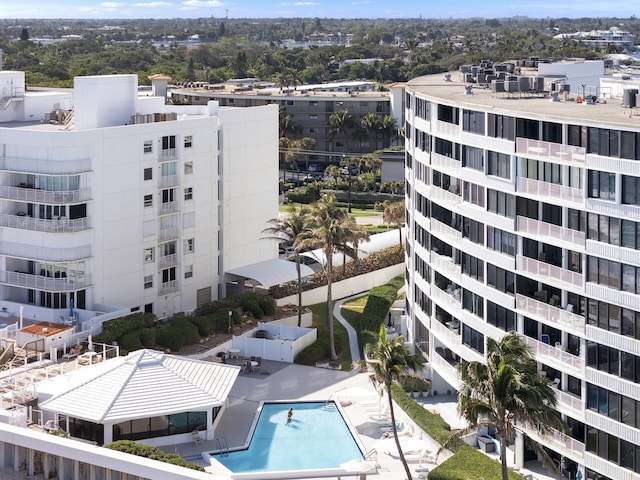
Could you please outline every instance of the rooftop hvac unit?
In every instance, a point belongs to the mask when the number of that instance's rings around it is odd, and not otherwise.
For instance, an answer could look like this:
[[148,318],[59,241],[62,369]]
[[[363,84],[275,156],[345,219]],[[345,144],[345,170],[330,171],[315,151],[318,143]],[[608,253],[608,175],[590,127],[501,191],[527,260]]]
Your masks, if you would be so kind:
[[507,63],[506,65],[505,63],[506,71],[512,73],[515,71],[515,64],[513,63]]
[[497,93],[504,92],[505,90],[505,86],[504,81],[500,80],[493,80],[491,83],[491,89],[493,93]]
[[484,84],[486,81],[486,77],[484,73],[478,73],[476,80],[478,84]]
[[623,99],[622,106],[626,108],[631,108],[636,107],[636,97],[638,93],[638,89],[627,89],[623,90]]
[[460,74],[461,73],[468,73],[470,70],[470,66],[468,65],[463,65],[459,67]]
[[544,81],[544,77],[531,77],[531,86],[532,90],[537,91],[544,91],[545,82]]
[[465,88],[465,94],[468,95],[473,95],[473,90],[472,92],[473,86],[471,85],[466,85]]
[[475,75],[479,72],[479,67],[477,66],[472,66],[471,68],[471,72],[474,76]]
[[520,91],[519,90],[519,82],[516,80],[512,80],[510,81],[506,81],[505,84],[505,91],[508,92],[512,93]]
[[524,92],[531,90],[531,85],[530,81],[531,77],[522,76],[524,77],[518,77],[518,85],[519,91]]
[[475,80],[474,74],[469,73],[465,73],[463,77],[463,81],[469,83],[473,83]]

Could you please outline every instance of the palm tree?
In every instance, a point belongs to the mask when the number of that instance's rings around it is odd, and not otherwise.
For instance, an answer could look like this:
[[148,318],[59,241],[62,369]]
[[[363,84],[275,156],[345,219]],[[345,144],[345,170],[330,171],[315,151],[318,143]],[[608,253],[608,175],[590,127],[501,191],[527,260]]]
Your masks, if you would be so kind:
[[339,133],[346,134],[350,129],[354,127],[355,122],[353,117],[350,115],[346,109],[342,109],[337,111],[329,117],[329,121],[328,136],[329,140],[333,140],[334,137]]
[[[344,242],[344,225],[348,214],[338,207],[335,195],[327,194],[322,197],[310,213],[311,222],[310,229],[303,233],[300,243],[300,247],[322,248],[326,258],[324,267],[327,279],[326,322],[329,331],[330,343],[330,357],[332,361],[337,359],[335,347],[333,328],[332,299],[332,284],[333,254],[341,248]],[[349,256],[353,256],[352,248],[344,250]]]
[[[468,421],[471,429],[483,425],[494,426],[500,446],[500,454],[503,480],[508,480],[506,457],[507,442],[515,440],[516,425],[535,429],[542,434],[548,433],[552,428],[563,430],[564,426],[559,414],[555,408],[557,403],[555,392],[545,378],[538,373],[536,362],[531,351],[520,334],[512,332],[504,336],[500,342],[488,337],[487,342],[487,350],[486,363],[475,361],[469,362],[463,361],[457,366],[463,383],[459,394],[458,409],[462,417]],[[544,449],[537,448],[541,454]]]
[[358,224],[352,216],[345,219],[343,231],[343,239],[344,243],[337,248],[339,252],[343,253],[343,263],[342,274],[344,275],[346,271],[346,260],[349,255],[352,258],[356,261],[358,260],[358,249],[361,242],[369,240],[370,234],[366,226]]
[[378,133],[381,129],[382,125],[382,120],[377,114],[373,113],[366,113],[360,120],[360,125],[367,135],[373,138],[373,148],[377,148],[376,143]]
[[301,207],[298,211],[293,206],[288,214],[281,217],[271,219],[267,222],[272,225],[261,232],[268,235],[267,239],[290,243],[294,249],[297,275],[298,311],[298,321],[297,326],[301,327],[302,303],[302,286],[300,262],[300,242],[304,233],[309,229],[309,209],[305,207]]
[[[404,345],[404,341],[403,337],[399,336],[393,339],[389,339],[384,325],[381,325],[377,344],[373,352],[373,359],[366,359],[373,370],[370,378],[374,385],[382,385],[386,389],[389,405],[392,427],[396,425],[391,387],[392,383],[409,374],[417,372],[421,370],[423,366],[418,357],[411,355]],[[407,462],[402,451],[396,428],[392,428],[393,434],[400,458],[405,470],[408,480],[413,479]]]
[[399,231],[399,240],[400,246],[402,243],[402,233],[401,229],[405,219],[405,206],[404,201],[400,201],[387,204],[384,208],[383,215],[383,222],[386,224],[391,224],[396,225]]

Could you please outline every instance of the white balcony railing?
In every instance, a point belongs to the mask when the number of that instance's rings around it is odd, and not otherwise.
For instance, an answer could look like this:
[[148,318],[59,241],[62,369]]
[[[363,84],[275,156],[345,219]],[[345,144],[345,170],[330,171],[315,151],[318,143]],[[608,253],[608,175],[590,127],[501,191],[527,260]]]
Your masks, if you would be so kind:
[[[453,315],[457,315],[461,308],[461,302],[459,296],[455,297],[454,298],[454,294],[449,294],[442,290],[434,286],[431,293],[433,299],[443,307],[448,312]],[[461,291],[458,288],[454,293]]]
[[62,291],[70,291],[85,288],[91,285],[91,279],[90,275],[85,275],[81,277],[76,277],[54,278],[18,272],[0,271],[0,283],[8,285],[40,290],[57,292]]
[[569,329],[578,334],[584,334],[586,322],[584,317],[570,312],[570,311],[554,306],[520,294],[516,294],[516,305],[517,309],[535,317],[542,318],[560,326],[564,329]]
[[526,343],[535,355],[537,360],[544,363],[549,364],[554,363],[550,365],[562,370],[569,368],[573,369],[577,377],[584,369],[585,364],[584,360],[567,352],[565,352],[562,346],[558,347],[544,343],[527,336],[525,336]]
[[165,188],[174,187],[180,184],[180,179],[179,175],[168,175],[166,176],[160,176],[158,179],[158,188]]
[[583,203],[584,199],[584,190],[577,188],[521,177],[517,177],[517,188],[519,192],[544,197],[550,197],[576,203]]
[[526,156],[534,158],[538,158],[554,160],[560,162],[568,162],[580,165],[584,165],[586,156],[586,149],[582,147],[561,144],[537,140],[522,138],[517,138],[516,145],[516,153],[520,156]]
[[440,236],[443,240],[448,239],[450,243],[454,244],[462,238],[461,232],[431,217],[431,231],[436,234]]
[[459,334],[459,322],[454,322],[458,324],[457,330],[444,324],[439,321],[434,319],[432,320],[430,329],[433,334],[450,348],[456,348],[456,351],[461,343],[461,337]]
[[538,442],[572,458],[584,458],[585,444],[557,430],[553,429],[545,435],[541,435],[536,429],[519,426],[516,428],[518,428],[525,432],[529,437]]
[[86,230],[90,228],[88,218],[84,218],[72,220],[48,220],[16,215],[0,214],[0,226],[14,228],[52,233],[71,233]]
[[170,254],[172,255],[167,255],[159,257],[159,261],[158,263],[159,268],[166,268],[174,266],[178,264],[178,255],[174,254]]
[[460,265],[456,265],[451,257],[443,256],[431,251],[430,254],[430,261],[433,266],[443,274],[450,278],[451,280],[458,281],[461,275],[461,269]]
[[160,285],[158,292],[159,295],[162,295],[178,291],[179,287],[178,281],[174,279],[174,281],[165,282]]
[[580,398],[567,392],[557,390],[555,391],[558,402],[558,406],[562,411],[564,413],[568,413],[568,409],[573,412],[573,417],[577,419],[581,419],[584,414],[585,402]]
[[91,245],[82,245],[77,247],[61,248],[34,246],[16,243],[6,242],[0,242],[0,255],[35,260],[54,262],[75,261],[91,257]]
[[429,362],[442,378],[456,390],[460,389],[462,383],[456,367],[452,365],[443,357],[434,351],[429,355]]
[[91,199],[91,189],[87,188],[73,191],[49,191],[31,188],[16,187],[10,186],[0,186],[0,198],[19,201],[38,203],[58,204],[84,202]]
[[177,149],[175,148],[171,148],[167,149],[162,149],[160,150],[159,161],[165,161],[170,160],[177,159],[178,155]]
[[548,238],[553,242],[559,240],[585,249],[586,237],[585,233],[575,230],[536,220],[529,217],[517,216],[517,230],[521,232]]
[[172,240],[179,238],[179,231],[178,227],[166,227],[168,228],[161,229],[158,234],[159,240],[160,241],[162,242]]
[[585,281],[583,274],[565,269],[545,262],[540,261],[521,255],[516,255],[516,268],[536,276],[540,277],[543,282],[548,283],[555,284],[559,281],[564,284],[583,289]]
[[460,170],[462,165],[461,161],[444,155],[435,153],[431,153],[431,163],[433,166],[447,169],[456,171]]
[[45,174],[58,175],[86,173],[91,171],[91,158],[72,160],[41,160],[4,156],[0,156],[0,170],[27,173]]
[[171,202],[165,202],[160,204],[158,208],[158,215],[165,215],[175,213],[179,211],[179,202],[175,201]]
[[431,191],[431,199],[444,206],[450,209],[454,209],[459,210],[462,204],[462,200],[461,196],[450,191],[442,189],[436,186],[432,186]]

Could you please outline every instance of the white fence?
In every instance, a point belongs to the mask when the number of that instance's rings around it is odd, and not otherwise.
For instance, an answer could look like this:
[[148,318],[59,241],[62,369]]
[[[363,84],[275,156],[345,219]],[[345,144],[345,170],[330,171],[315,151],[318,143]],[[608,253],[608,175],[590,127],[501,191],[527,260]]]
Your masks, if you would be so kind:
[[315,329],[278,324],[258,322],[258,327],[252,332],[262,332],[265,338],[259,338],[248,335],[238,336],[233,336],[231,345],[233,349],[240,350],[240,355],[246,357],[256,356],[268,360],[272,360],[293,363],[297,354],[307,347],[315,342],[317,338],[317,330]]

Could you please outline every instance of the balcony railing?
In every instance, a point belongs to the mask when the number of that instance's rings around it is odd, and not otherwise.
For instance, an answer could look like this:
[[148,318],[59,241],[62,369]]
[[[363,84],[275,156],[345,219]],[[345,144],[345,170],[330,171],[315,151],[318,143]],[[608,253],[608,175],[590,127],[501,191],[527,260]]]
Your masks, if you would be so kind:
[[55,262],[74,261],[84,259],[91,257],[91,245],[83,245],[71,248],[62,248],[34,246],[8,242],[0,242],[0,255],[12,257],[51,262]]
[[580,147],[530,139],[522,138],[517,138],[516,145],[516,153],[521,156],[529,156],[537,158],[547,159],[584,165],[586,150],[584,147]]
[[432,232],[452,241],[448,243],[456,242],[462,238],[461,232],[431,217],[431,230]]
[[577,203],[582,203],[584,200],[584,190],[577,188],[521,177],[517,177],[517,188],[519,192],[546,197],[552,197],[561,200]]
[[430,261],[434,267],[453,280],[458,280],[461,275],[461,269],[460,265],[456,265],[451,257],[443,256],[431,251],[430,254]]
[[160,241],[162,242],[172,240],[179,238],[179,231],[178,227],[169,227],[160,230],[158,236]]
[[525,312],[533,316],[543,318],[566,329],[570,329],[579,334],[584,334],[586,322],[584,317],[570,312],[570,311],[551,305],[521,294],[516,294],[516,303],[517,309]]
[[69,233],[87,230],[90,228],[88,218],[84,218],[72,220],[54,220],[38,219],[30,217],[16,215],[0,214],[0,226],[28,230],[52,233]]
[[178,264],[178,256],[175,254],[170,254],[172,255],[167,255],[159,257],[159,265],[158,265],[161,269],[170,267],[174,266]]
[[53,292],[67,291],[71,291],[89,287],[91,284],[91,275],[85,275],[82,277],[76,277],[54,278],[19,272],[0,271],[0,283],[8,285]]
[[178,153],[176,148],[171,148],[169,149],[162,149],[160,150],[159,159],[160,162],[177,159],[178,157]]
[[524,256],[518,255],[516,258],[516,268],[537,276],[541,278],[543,282],[548,283],[555,284],[559,281],[565,284],[580,288],[584,288],[584,275],[580,273],[572,271]]
[[[435,319],[432,321],[430,330],[444,343],[450,348],[457,348],[461,343],[461,337],[459,333],[459,322],[453,320],[450,322],[452,326],[450,327]],[[458,325],[457,330],[455,327],[456,323]]]
[[462,199],[460,195],[456,194],[453,192],[434,186],[431,189],[431,199],[443,205],[447,206],[447,208],[455,208],[459,209],[462,203]]
[[554,241],[558,240],[585,248],[586,238],[585,233],[575,230],[540,221],[530,218],[522,216],[517,216],[517,231],[548,238]]
[[166,282],[165,282],[160,285],[158,293],[160,295],[162,295],[178,291],[179,289],[179,285],[177,280]]
[[557,430],[553,429],[545,435],[541,435],[536,429],[519,426],[517,428],[521,429],[530,437],[534,440],[559,452],[575,458],[584,459],[585,444]]
[[548,364],[550,359],[553,362],[555,367],[564,370],[567,368],[572,368],[576,372],[582,372],[585,364],[584,360],[579,357],[564,351],[562,347],[553,346],[539,341],[525,335],[525,339],[527,344],[535,355],[537,360]]
[[[581,398],[566,392],[560,390],[556,390],[556,395],[558,402],[558,406],[564,410],[570,410],[574,412],[574,417],[578,419],[582,418],[584,414],[585,402]],[[566,411],[562,413],[567,413]]]
[[449,313],[456,315],[461,308],[460,294],[455,292],[460,292],[460,289],[455,290],[450,294],[446,292],[435,286],[433,287],[431,292],[433,300],[439,301]]
[[158,208],[158,214],[161,215],[165,215],[175,213],[179,211],[179,204],[176,200],[172,202],[165,202],[160,204]]
[[86,173],[91,171],[91,158],[72,160],[42,160],[3,156],[0,156],[0,170],[16,172],[29,173],[58,175]]
[[433,166],[438,167],[442,167],[453,170],[457,170],[461,168],[462,164],[461,161],[455,159],[444,155],[435,153],[431,153],[431,162]]
[[174,187],[180,184],[180,176],[178,175],[169,175],[167,176],[160,176],[158,179],[158,188],[165,188]]
[[456,367],[439,354],[433,351],[429,358],[429,362],[433,367],[442,377],[442,378],[456,390],[461,388],[462,383]]
[[72,191],[49,191],[31,188],[7,186],[0,186],[0,198],[19,201],[50,204],[57,204],[74,203],[91,200],[91,189],[84,189]]

